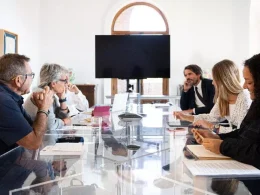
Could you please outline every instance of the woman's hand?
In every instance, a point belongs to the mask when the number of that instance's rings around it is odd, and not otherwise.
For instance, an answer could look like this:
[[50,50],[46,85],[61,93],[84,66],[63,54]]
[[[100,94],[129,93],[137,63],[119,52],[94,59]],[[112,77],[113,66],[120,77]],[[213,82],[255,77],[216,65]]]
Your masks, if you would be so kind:
[[68,90],[75,93],[76,94],[80,93],[79,92],[79,90],[76,85],[69,83],[68,86]]
[[204,130],[192,129],[192,132],[197,143],[202,144],[203,144],[205,139],[209,138],[210,139],[220,139],[220,138],[216,133],[215,135],[212,131],[206,130]]
[[71,125],[72,122],[70,117],[66,118],[62,119],[62,120],[64,123],[64,125]]
[[189,114],[185,111],[175,111],[174,113],[173,111],[174,118],[175,116],[177,120],[178,119],[188,121],[193,122],[194,118],[195,117]]
[[217,154],[221,154],[220,151],[220,146],[223,141],[224,140],[216,139],[210,139],[206,138],[208,139],[204,139],[202,144],[205,148],[206,149],[212,152]]
[[212,129],[212,128],[214,125],[212,123],[205,120],[199,120],[195,122],[194,121],[193,126],[195,126],[202,127]]

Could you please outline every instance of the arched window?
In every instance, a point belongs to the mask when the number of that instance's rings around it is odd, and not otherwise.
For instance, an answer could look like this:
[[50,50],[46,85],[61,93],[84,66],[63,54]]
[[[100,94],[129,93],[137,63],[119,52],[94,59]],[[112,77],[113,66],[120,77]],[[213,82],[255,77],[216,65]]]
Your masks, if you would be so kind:
[[[149,34],[156,34],[160,35],[165,34],[169,34],[169,29],[167,21],[163,13],[155,6],[149,3],[145,2],[138,2],[132,3],[127,5],[118,11],[113,20],[111,28],[111,35],[121,35],[138,34],[142,35]],[[141,94],[150,95],[169,95],[169,79],[153,78],[149,78],[141,81]],[[126,80],[112,79],[111,83],[112,95],[126,91]],[[130,80],[130,83],[134,85],[136,90],[136,80]]]

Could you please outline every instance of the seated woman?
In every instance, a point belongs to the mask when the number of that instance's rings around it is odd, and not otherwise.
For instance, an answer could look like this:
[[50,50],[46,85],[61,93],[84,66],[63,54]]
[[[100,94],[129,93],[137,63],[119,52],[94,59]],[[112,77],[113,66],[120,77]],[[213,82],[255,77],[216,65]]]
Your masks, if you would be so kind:
[[[67,70],[63,67],[57,64],[44,64],[41,69],[40,72],[40,83],[39,88],[42,88],[46,86],[49,86],[51,90],[53,90],[56,95],[57,96],[54,96],[53,106],[51,106],[49,110],[47,130],[55,130],[61,128],[65,125],[69,125],[71,123],[71,119],[69,117],[69,110],[67,106],[66,101],[65,92],[68,86],[68,81]],[[24,103],[24,107],[27,112],[31,117],[34,120],[35,117],[37,112],[37,108],[34,104],[33,100],[29,97]]]
[[[245,117],[240,126],[240,128],[232,132],[224,134],[215,134],[211,131],[199,130],[193,129],[192,131],[194,136],[196,140],[199,144],[203,144],[204,147],[212,152],[219,154],[220,153],[224,155],[228,156],[238,161],[252,165],[259,169],[260,169],[260,54],[258,54],[245,61],[243,71],[243,75],[245,82],[243,87],[250,92],[250,97],[253,101],[246,116]],[[198,134],[204,137],[203,142]]]
[[[216,102],[214,106],[209,114],[190,115],[186,115],[181,112],[175,112],[174,115],[178,118],[182,120],[186,120],[192,122],[197,126],[202,126],[216,131],[219,133],[227,133],[231,131],[235,127],[239,128],[241,123],[245,116],[251,103],[250,98],[240,85],[240,77],[238,68],[232,61],[228,60],[223,60],[214,65],[212,69],[213,80],[213,84],[215,88],[215,95],[214,99]],[[229,121],[228,127],[214,125],[214,123],[218,123],[225,120],[225,119]]]

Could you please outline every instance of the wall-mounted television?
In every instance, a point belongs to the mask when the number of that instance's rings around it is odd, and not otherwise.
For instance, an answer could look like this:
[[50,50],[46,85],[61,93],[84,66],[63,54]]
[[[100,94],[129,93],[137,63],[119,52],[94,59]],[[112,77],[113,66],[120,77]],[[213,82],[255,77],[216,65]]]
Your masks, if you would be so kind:
[[170,78],[170,35],[95,35],[95,74],[96,78],[108,78],[131,79],[158,78]]

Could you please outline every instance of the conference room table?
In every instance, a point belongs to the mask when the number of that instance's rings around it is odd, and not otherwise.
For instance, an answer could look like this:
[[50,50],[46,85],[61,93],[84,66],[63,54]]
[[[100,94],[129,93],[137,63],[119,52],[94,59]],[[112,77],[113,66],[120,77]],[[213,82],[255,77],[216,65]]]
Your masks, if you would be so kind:
[[[187,138],[187,127],[171,128],[167,125],[169,121],[174,121],[172,111],[180,109],[176,106],[169,106],[157,107],[154,105],[148,104],[141,105],[131,104],[127,110],[144,114],[142,121],[126,122],[120,121],[118,117],[119,112],[110,114],[106,116],[92,117],[89,112],[84,112],[74,117],[72,121],[75,126],[65,126],[63,129],[47,131],[43,141],[42,147],[36,151],[32,151],[18,147],[0,157],[0,194],[45,194],[52,195],[60,194],[64,195],[73,194],[122,195],[139,195],[206,194],[251,194],[259,194],[260,177],[230,176],[217,176],[211,177],[207,176],[193,176],[183,162],[188,161],[194,161],[194,159],[188,159],[189,155],[185,154],[183,151]],[[68,155],[63,152],[47,155],[41,152],[45,146],[54,145],[59,138],[73,138],[81,136],[84,140],[83,150],[81,154],[72,154]],[[169,164],[169,170],[164,170],[162,167]],[[66,146],[70,147],[69,142]]]

